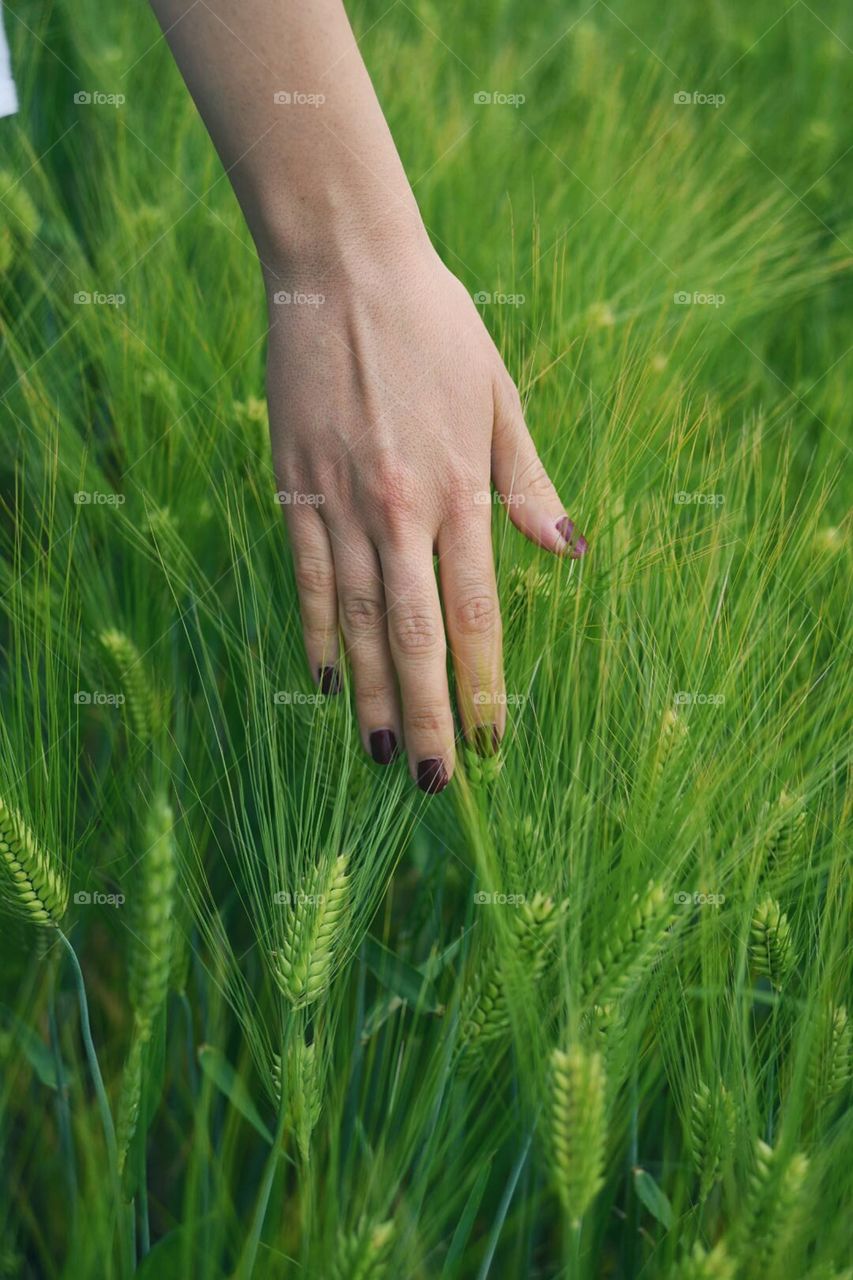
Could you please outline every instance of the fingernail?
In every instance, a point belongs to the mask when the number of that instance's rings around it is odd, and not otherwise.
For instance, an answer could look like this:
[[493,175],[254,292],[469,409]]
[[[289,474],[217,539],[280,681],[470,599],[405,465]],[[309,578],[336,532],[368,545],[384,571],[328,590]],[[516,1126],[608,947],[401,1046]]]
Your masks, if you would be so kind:
[[475,727],[473,736],[474,740],[474,747],[478,755],[482,757],[497,755],[500,743],[500,737],[497,725],[492,723],[490,724],[482,724]]
[[584,555],[588,548],[588,541],[580,532],[575,539],[575,523],[566,515],[558,520],[556,526],[558,532],[566,544],[571,558],[578,559]]
[[332,666],[325,666],[319,669],[319,682],[322,693],[326,695],[336,695],[340,693],[342,687],[340,674],[336,667]]
[[437,794],[447,786],[449,779],[443,761],[439,758],[430,758],[419,761],[417,768],[417,785],[425,792],[429,794]]
[[389,729],[381,729],[371,733],[369,739],[372,758],[377,763],[383,765],[389,765],[394,759],[397,753],[397,741],[394,732]]
[[556,524],[557,531],[566,543],[570,543],[574,530],[574,522],[567,516],[563,516]]

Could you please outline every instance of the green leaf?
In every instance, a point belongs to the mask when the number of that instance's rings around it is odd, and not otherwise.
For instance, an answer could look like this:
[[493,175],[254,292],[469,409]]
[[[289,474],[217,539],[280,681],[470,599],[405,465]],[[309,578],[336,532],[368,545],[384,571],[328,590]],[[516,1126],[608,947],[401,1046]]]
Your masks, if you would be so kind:
[[[15,1043],[43,1085],[54,1090],[58,1088],[55,1057],[50,1047],[44,1043],[28,1024],[21,1020],[10,1010],[4,1008],[11,1032],[14,1038]],[[63,1062],[61,1068],[65,1082],[69,1077],[68,1069]]]
[[491,1160],[489,1158],[481,1169],[470,1192],[449,1247],[442,1273],[443,1277],[450,1277],[455,1266],[462,1260],[470,1235],[491,1171]]
[[274,1142],[273,1135],[264,1123],[245,1084],[225,1057],[215,1046],[203,1045],[198,1048],[198,1058],[202,1070],[229,1100],[235,1108],[270,1145]]
[[639,1199],[646,1208],[667,1230],[671,1229],[673,1222],[673,1211],[669,1199],[651,1175],[640,1167],[634,1169],[634,1182],[635,1190]]
[[426,1012],[441,1013],[443,1009],[433,985],[427,976],[391,951],[376,939],[368,935],[364,943],[365,960],[369,968],[385,987],[409,1005]]

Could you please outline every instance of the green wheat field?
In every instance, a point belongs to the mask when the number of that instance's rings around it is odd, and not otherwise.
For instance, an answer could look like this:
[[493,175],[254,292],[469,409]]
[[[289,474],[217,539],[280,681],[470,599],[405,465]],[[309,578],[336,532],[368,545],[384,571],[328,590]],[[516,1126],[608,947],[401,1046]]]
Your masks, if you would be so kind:
[[505,629],[509,730],[497,760],[461,759],[452,786],[435,800],[413,789],[403,762],[381,771],[362,754],[350,696],[318,698],[304,663],[293,575],[269,455],[264,387],[265,306],[252,246],[227,181],[147,7],[21,0],[5,10],[23,110],[0,123],[0,648],[0,1277],[358,1280],[850,1280],[853,1119],[850,1108],[850,439],[853,15],[842,0],[655,3],[645,0],[359,3],[350,14],[435,246],[472,293],[519,386],[541,455],[591,546],[583,562],[556,562],[524,542],[496,506],[494,536]]

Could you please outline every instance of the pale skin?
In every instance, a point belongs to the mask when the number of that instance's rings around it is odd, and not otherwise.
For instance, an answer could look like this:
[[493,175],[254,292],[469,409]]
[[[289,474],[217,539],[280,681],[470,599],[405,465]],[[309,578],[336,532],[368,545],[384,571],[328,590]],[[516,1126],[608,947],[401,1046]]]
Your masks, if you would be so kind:
[[337,692],[344,661],[351,670],[362,742],[380,765],[405,749],[412,778],[427,792],[441,791],[454,773],[456,735],[447,674],[447,651],[453,658],[458,716],[466,739],[484,754],[495,750],[506,728],[500,617],[491,541],[491,484],[520,532],[555,555],[581,556],[586,549],[540,460],[525,423],[518,392],[466,290],[434,251],[340,0],[152,0],[154,9],[234,187],[256,246],[269,304],[267,383],[273,459],[293,553],[308,663],[320,689]]

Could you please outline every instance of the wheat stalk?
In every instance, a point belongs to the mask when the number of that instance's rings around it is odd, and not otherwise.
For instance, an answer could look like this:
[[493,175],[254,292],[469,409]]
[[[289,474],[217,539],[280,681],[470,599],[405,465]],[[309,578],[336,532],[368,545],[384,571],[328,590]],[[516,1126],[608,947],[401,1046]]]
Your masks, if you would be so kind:
[[823,1006],[818,1016],[818,1025],[808,1075],[808,1089],[813,1106],[817,1107],[843,1090],[850,1080],[853,1072],[851,1027],[845,1005],[829,1004]]
[[670,897],[662,887],[650,881],[645,893],[633,895],[628,912],[607,932],[599,953],[583,974],[581,984],[584,995],[600,1005],[621,998],[644,976],[662,945],[673,918]]
[[134,733],[145,743],[150,743],[160,719],[151,679],[138,648],[126,634],[115,629],[102,631],[99,638],[117,673],[126,702],[127,711]]
[[0,865],[3,869],[4,892],[0,904],[5,912],[40,926],[56,927],[64,914],[68,898],[68,886],[66,876],[41,847],[27,824],[19,813],[0,798]]
[[118,1167],[120,1175],[124,1173],[128,1155],[137,1127],[141,1102],[143,1073],[143,1061],[146,1038],[135,1024],[128,1055],[123,1070],[116,1125],[116,1136],[118,1155]]
[[[295,1039],[290,1047],[287,1060],[287,1097],[288,1119],[294,1131],[301,1156],[305,1161],[309,1160],[311,1135],[319,1120],[322,1108],[322,1084],[319,1058],[316,1039],[308,1044],[302,1039]],[[271,1074],[274,1098],[277,1104],[281,1104],[282,1074],[282,1058],[275,1052],[272,1056]]]
[[376,1224],[364,1223],[353,1232],[341,1238],[332,1270],[331,1280],[382,1280],[385,1276],[394,1233],[394,1220],[387,1220]]
[[750,1177],[743,1212],[735,1232],[736,1256],[747,1275],[775,1274],[768,1267],[769,1262],[779,1253],[782,1242],[787,1239],[794,1211],[801,1199],[809,1165],[807,1157],[799,1152],[787,1157],[779,1150],[758,1139],[755,1144],[754,1169]]
[[767,866],[770,871],[778,871],[788,867],[804,831],[806,815],[802,799],[796,795],[783,788],[775,804],[771,824],[771,830],[766,843],[766,856]]
[[565,1050],[556,1048],[551,1052],[548,1109],[548,1143],[557,1191],[564,1209],[576,1229],[603,1184],[606,1126],[605,1108],[606,1080],[601,1055],[577,1044]]
[[693,1093],[690,1116],[689,1133],[689,1143],[692,1156],[700,1177],[700,1198],[704,1199],[717,1179],[724,1154],[733,1149],[736,1129],[736,1119],[734,1102],[731,1094],[720,1081],[715,1092],[703,1081]]
[[296,896],[291,929],[285,934],[280,947],[271,953],[272,971],[279,988],[295,1008],[304,1007],[318,1000],[326,991],[350,906],[350,882],[348,874],[348,857],[344,854],[339,856],[324,873],[319,868],[310,879],[306,891]]
[[708,1253],[698,1241],[689,1255],[676,1270],[673,1280],[735,1280],[737,1273],[737,1265],[729,1254],[724,1241],[719,1241]]
[[786,915],[781,909],[779,902],[771,898],[766,898],[756,908],[752,918],[750,950],[754,967],[758,974],[767,978],[776,989],[781,989],[796,965],[796,956],[793,946],[791,929]]
[[164,796],[158,796],[151,805],[145,831],[146,849],[141,859],[132,902],[133,927],[129,957],[129,989],[130,997],[143,1038],[150,1034],[151,1024],[165,1001],[168,992],[172,953],[177,861],[173,834],[174,820],[171,808]]
[[[460,1058],[463,1068],[469,1070],[476,1066],[480,1053],[489,1046],[499,1041],[508,1039],[511,1031],[511,1016],[508,986],[513,976],[500,962],[496,948],[493,943],[486,950],[465,1003],[461,1020],[462,1044]],[[548,943],[568,908],[568,899],[556,905],[551,897],[538,892],[531,901],[521,904],[512,920],[513,945],[510,963],[519,967],[524,979],[531,989],[541,977],[547,961]]]

